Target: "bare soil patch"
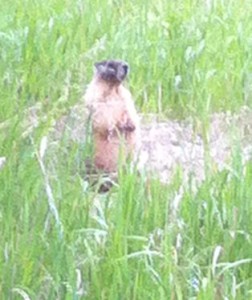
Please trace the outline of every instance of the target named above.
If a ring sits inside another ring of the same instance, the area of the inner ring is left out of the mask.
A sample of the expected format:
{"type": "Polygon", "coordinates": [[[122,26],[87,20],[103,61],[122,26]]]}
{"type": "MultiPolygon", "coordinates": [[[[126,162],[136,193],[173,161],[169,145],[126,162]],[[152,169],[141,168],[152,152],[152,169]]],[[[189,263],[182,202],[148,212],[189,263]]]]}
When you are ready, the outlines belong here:
{"type": "MultiPolygon", "coordinates": [[[[157,116],[153,115],[142,116],[142,144],[139,162],[140,166],[145,168],[155,174],[164,182],[169,182],[170,178],[179,167],[187,179],[190,174],[199,182],[205,179],[206,162],[208,161],[215,171],[231,168],[232,154],[237,150],[241,155],[242,164],[252,159],[252,110],[244,106],[238,113],[232,114],[230,112],[218,113],[211,115],[208,128],[201,123],[196,124],[190,119],[180,121],[170,120],[159,122],[157,116]]],[[[60,139],[66,133],[70,140],[77,142],[82,142],[85,138],[87,114],[82,103],[72,108],[68,114],[56,122],[52,135],[54,140],[60,139]]]]}

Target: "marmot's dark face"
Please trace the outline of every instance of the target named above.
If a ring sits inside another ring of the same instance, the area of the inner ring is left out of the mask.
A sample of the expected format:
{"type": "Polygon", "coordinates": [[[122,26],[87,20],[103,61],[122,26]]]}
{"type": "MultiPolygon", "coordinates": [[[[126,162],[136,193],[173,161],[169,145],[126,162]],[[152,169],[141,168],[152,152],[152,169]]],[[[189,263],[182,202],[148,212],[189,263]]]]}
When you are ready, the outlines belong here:
{"type": "Polygon", "coordinates": [[[110,83],[118,84],[122,82],[124,80],[128,73],[129,67],[127,63],[123,61],[117,60],[106,60],[99,62],[95,63],[96,73],[101,79],[110,83]]]}

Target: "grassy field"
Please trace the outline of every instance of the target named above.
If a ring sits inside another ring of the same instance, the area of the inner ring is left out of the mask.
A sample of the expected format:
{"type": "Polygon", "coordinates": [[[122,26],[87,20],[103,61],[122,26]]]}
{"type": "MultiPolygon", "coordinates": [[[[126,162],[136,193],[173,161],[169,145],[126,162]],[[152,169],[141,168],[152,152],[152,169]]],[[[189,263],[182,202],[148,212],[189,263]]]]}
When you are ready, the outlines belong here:
{"type": "Polygon", "coordinates": [[[210,174],[195,193],[191,185],[183,186],[184,192],[181,200],[177,194],[183,183],[179,171],[170,183],[165,185],[154,179],[147,181],[134,173],[120,172],[119,185],[106,195],[99,195],[83,181],[82,171],[87,145],[60,141],[57,145],[49,144],[44,155],[45,141],[41,138],[48,134],[51,125],[81,99],[86,86],[92,75],[92,62],[106,58],[122,58],[129,62],[131,69],[129,84],[140,111],[158,113],[171,118],[189,117],[207,127],[209,116],[216,111],[239,111],[242,105],[252,106],[252,87],[252,1],[218,0],[174,0],[138,1],[56,0],[45,1],[33,0],[0,1],[0,157],[6,157],[6,164],[0,171],[0,299],[168,299],[252,299],[252,164],[242,167],[239,145],[234,145],[232,164],[229,169],[210,174]],[[37,128],[27,129],[29,110],[34,106],[39,107],[37,128]]]}

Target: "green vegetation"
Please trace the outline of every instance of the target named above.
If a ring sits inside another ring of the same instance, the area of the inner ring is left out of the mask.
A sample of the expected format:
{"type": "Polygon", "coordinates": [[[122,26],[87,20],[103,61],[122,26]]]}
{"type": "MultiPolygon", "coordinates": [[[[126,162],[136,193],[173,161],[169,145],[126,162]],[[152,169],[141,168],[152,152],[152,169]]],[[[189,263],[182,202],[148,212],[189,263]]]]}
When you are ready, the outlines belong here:
{"type": "Polygon", "coordinates": [[[42,152],[41,140],[55,121],[68,112],[70,107],[79,101],[92,74],[92,62],[106,58],[123,58],[132,66],[129,83],[139,109],[143,112],[161,113],[166,116],[181,118],[189,116],[206,126],[211,113],[217,111],[238,111],[244,104],[251,107],[252,33],[252,1],[218,0],[123,1],[69,0],[63,1],[13,0],[0,2],[0,157],[6,157],[6,164],[0,171],[0,299],[111,299],[252,299],[252,176],[251,162],[243,169],[238,151],[234,151],[233,166],[228,170],[211,172],[196,192],[190,184],[184,187],[183,194],[177,195],[183,181],[178,173],[167,186],[154,179],[146,179],[130,172],[120,174],[119,185],[106,195],[98,195],[94,189],[86,185],[82,175],[86,144],[68,143],[66,138],[55,144],[48,145],[42,161],[38,151],[42,152]],[[37,128],[27,129],[31,108],[39,107],[36,117],[37,128]],[[48,189],[51,188],[56,208],[49,206],[48,189]]]}

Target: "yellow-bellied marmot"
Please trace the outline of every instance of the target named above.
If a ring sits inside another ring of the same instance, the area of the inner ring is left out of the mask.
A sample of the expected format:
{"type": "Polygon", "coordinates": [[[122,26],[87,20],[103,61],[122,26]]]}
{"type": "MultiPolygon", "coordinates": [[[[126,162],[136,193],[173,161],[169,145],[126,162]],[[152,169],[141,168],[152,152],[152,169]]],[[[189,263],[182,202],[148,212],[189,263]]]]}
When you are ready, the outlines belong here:
{"type": "Polygon", "coordinates": [[[130,91],[121,84],[126,77],[129,69],[127,62],[119,60],[105,60],[94,64],[95,69],[94,76],[86,91],[85,97],[86,105],[91,113],[91,117],[94,145],[94,159],[95,167],[106,172],[113,172],[117,170],[119,158],[124,160],[129,156],[133,159],[137,152],[140,140],[140,124],[139,119],[130,91]]]}

